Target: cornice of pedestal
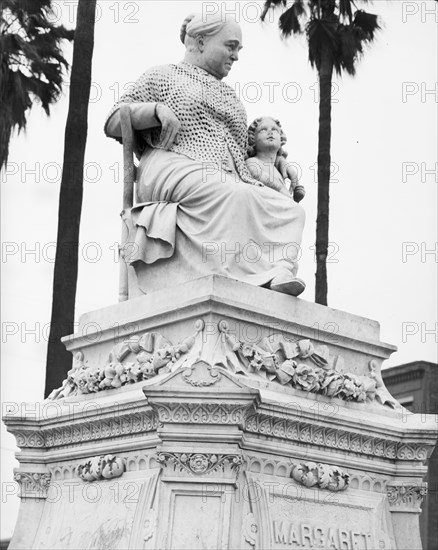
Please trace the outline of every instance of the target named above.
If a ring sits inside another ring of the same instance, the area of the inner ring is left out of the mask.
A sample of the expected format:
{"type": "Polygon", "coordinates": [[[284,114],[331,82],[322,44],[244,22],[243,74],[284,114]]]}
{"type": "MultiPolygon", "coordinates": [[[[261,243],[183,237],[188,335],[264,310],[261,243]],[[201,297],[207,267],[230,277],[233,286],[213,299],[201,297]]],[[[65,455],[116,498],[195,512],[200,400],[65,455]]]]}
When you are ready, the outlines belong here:
{"type": "Polygon", "coordinates": [[[320,461],[327,452],[345,466],[353,455],[356,461],[365,465],[371,457],[376,472],[380,471],[389,474],[418,475],[420,467],[432,451],[435,441],[436,429],[431,418],[421,423],[412,414],[405,423],[397,410],[389,410],[383,415],[381,406],[372,408],[366,403],[353,403],[291,389],[278,392],[274,382],[255,383],[252,379],[230,373],[223,368],[211,366],[199,360],[186,367],[145,382],[110,392],[102,392],[102,399],[93,401],[90,395],[79,404],[73,401],[45,402],[41,406],[50,404],[45,419],[42,414],[37,418],[5,418],[8,430],[16,436],[18,446],[25,451],[21,457],[27,462],[48,462],[75,457],[80,458],[113,451],[116,444],[119,452],[137,448],[152,448],[161,442],[191,445],[232,443],[243,448],[287,455],[292,442],[300,456],[300,448],[306,448],[307,457],[318,456],[320,461]],[[70,409],[73,403],[77,406],[73,416],[70,409]]]}

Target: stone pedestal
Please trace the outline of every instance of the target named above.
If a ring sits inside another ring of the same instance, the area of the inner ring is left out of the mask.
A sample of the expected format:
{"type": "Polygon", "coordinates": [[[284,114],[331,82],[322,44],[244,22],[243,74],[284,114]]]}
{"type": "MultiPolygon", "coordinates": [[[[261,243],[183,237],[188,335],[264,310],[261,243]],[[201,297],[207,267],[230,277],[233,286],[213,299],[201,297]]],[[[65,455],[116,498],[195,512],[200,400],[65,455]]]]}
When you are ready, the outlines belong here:
{"type": "Polygon", "coordinates": [[[180,286],[168,292],[158,292],[82,316],[78,333],[65,340],[76,360],[62,388],[52,394],[52,399],[35,405],[32,415],[13,410],[4,420],[21,450],[15,476],[21,487],[21,509],[10,549],[272,549],[276,548],[395,549],[421,548],[418,523],[427,458],[436,440],[437,430],[434,418],[411,414],[394,401],[385,388],[380,376],[381,364],[395,349],[379,340],[379,323],[281,294],[212,275],[180,286]]]}

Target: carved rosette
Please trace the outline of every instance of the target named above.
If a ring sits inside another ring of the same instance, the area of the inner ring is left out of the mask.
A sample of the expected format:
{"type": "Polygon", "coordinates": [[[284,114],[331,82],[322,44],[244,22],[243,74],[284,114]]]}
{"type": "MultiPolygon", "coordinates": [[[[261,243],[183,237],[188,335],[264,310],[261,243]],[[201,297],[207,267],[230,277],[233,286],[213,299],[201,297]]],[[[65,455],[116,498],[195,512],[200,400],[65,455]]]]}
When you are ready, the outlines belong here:
{"type": "Polygon", "coordinates": [[[101,479],[110,479],[120,477],[124,472],[126,468],[124,459],[108,454],[110,455],[99,456],[93,457],[79,464],[77,468],[77,474],[82,480],[91,482],[101,479]]]}
{"type": "Polygon", "coordinates": [[[154,535],[156,530],[157,522],[157,515],[155,510],[149,509],[146,515],[143,526],[143,537],[144,541],[150,540],[154,535]]]}
{"type": "Polygon", "coordinates": [[[186,472],[196,476],[207,475],[211,473],[220,471],[224,472],[225,468],[238,473],[243,460],[242,456],[237,454],[228,454],[224,455],[220,454],[192,453],[175,453],[162,451],[157,454],[157,460],[163,468],[172,465],[175,472],[186,472]]]}
{"type": "Polygon", "coordinates": [[[253,513],[249,512],[243,519],[243,523],[242,527],[244,539],[252,546],[255,546],[257,538],[258,531],[259,529],[253,513]]]}
{"type": "Polygon", "coordinates": [[[221,379],[221,374],[219,370],[211,367],[209,364],[204,361],[197,361],[183,370],[182,379],[187,383],[194,387],[208,387],[213,385],[221,379]]]}
{"type": "Polygon", "coordinates": [[[51,473],[43,473],[35,472],[31,473],[27,472],[16,471],[14,474],[14,480],[20,485],[20,498],[28,498],[43,499],[47,498],[47,494],[51,479],[51,473]]]}
{"type": "Polygon", "coordinates": [[[345,490],[349,485],[350,474],[344,472],[338,467],[320,463],[310,462],[306,462],[302,463],[294,464],[291,471],[291,476],[294,480],[307,487],[311,487],[316,486],[322,489],[326,489],[333,492],[345,490]]]}
{"type": "Polygon", "coordinates": [[[404,511],[418,513],[421,509],[421,505],[424,497],[427,493],[427,484],[422,483],[418,485],[404,484],[387,484],[387,496],[391,511],[404,511]]]}

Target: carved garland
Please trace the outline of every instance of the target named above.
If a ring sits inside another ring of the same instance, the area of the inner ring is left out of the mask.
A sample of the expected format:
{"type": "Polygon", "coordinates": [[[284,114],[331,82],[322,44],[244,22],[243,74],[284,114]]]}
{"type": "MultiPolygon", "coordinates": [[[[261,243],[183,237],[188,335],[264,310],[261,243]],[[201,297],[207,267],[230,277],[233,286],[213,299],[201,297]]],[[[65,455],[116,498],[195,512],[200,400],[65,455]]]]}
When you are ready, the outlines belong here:
{"type": "Polygon", "coordinates": [[[77,468],[77,473],[80,478],[85,481],[95,481],[101,479],[110,479],[120,477],[125,471],[126,467],[124,459],[110,454],[102,456],[96,456],[91,458],[86,461],[79,464],[77,468]]]}
{"type": "Polygon", "coordinates": [[[322,489],[326,489],[330,491],[341,491],[346,489],[349,485],[350,474],[343,472],[340,468],[326,464],[311,462],[305,462],[303,463],[293,464],[291,472],[291,476],[294,480],[307,487],[311,487],[316,486],[322,489]]]}
{"type": "Polygon", "coordinates": [[[343,359],[339,356],[335,358],[330,366],[328,347],[322,346],[318,354],[310,340],[288,341],[280,334],[275,334],[262,339],[258,344],[248,344],[240,341],[230,334],[228,324],[222,320],[219,324],[219,329],[223,335],[225,366],[234,368],[237,373],[253,375],[307,392],[321,394],[330,397],[337,397],[347,401],[363,402],[376,400],[382,404],[395,408],[397,404],[384,387],[383,382],[377,373],[377,366],[375,361],[370,361],[369,367],[372,374],[365,376],[360,376],[355,374],[342,372],[343,359]]]}
{"type": "Polygon", "coordinates": [[[195,323],[195,333],[185,339],[177,345],[172,345],[170,341],[157,332],[148,332],[142,335],[131,336],[120,344],[114,346],[109,354],[107,362],[103,367],[95,366],[87,366],[82,351],[77,352],[74,358],[73,367],[68,373],[61,387],[55,390],[49,395],[48,399],[59,399],[80,394],[94,393],[108,389],[115,389],[125,385],[149,379],[160,373],[169,372],[178,366],[192,348],[198,334],[204,329],[204,323],[201,319],[195,323]],[[124,360],[131,357],[130,361],[124,360]]]}
{"type": "Polygon", "coordinates": [[[375,360],[369,362],[370,375],[364,376],[343,372],[343,357],[330,358],[327,346],[321,346],[317,352],[310,340],[288,341],[280,333],[264,338],[257,344],[251,344],[240,341],[230,334],[228,324],[224,319],[218,323],[219,334],[203,334],[205,322],[201,319],[195,322],[195,333],[175,346],[159,333],[153,332],[132,336],[112,348],[105,366],[86,366],[82,351],[76,353],[73,366],[62,386],[50,394],[49,399],[58,399],[79,394],[95,393],[103,390],[119,388],[124,385],[150,379],[158,374],[183,369],[183,380],[194,387],[213,386],[222,376],[214,367],[221,367],[233,373],[260,378],[299,390],[339,398],[346,401],[364,402],[376,400],[382,404],[394,408],[398,405],[385,388],[375,360]],[[197,379],[192,376],[193,362],[188,359],[203,360],[210,370],[208,379],[197,379]],[[216,338],[214,359],[209,356],[208,345],[204,346],[204,340],[216,338]]]}

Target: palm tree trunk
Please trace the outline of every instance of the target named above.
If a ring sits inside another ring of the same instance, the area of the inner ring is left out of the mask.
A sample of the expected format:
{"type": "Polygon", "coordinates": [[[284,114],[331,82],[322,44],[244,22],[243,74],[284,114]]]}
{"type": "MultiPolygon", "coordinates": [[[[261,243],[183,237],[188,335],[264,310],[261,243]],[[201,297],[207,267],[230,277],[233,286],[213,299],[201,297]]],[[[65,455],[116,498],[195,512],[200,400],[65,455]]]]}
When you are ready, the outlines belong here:
{"type": "Polygon", "coordinates": [[[91,79],[92,56],[94,45],[94,31],[96,0],[78,0],[77,24],[75,33],[71,79],[69,108],[65,133],[64,158],[59,203],[57,245],[54,269],[53,295],[51,325],[48,347],[46,370],[45,397],[55,388],[60,386],[72,364],[72,357],[61,342],[60,337],[74,333],[74,320],[76,291],[78,268],[78,254],[79,232],[82,205],[84,160],[87,135],[87,121],[91,79]]]}
{"type": "Polygon", "coordinates": [[[331,140],[331,89],[333,69],[333,61],[329,50],[323,47],[321,64],[319,72],[319,88],[320,92],[319,113],[318,158],[318,196],[316,230],[316,269],[315,302],[327,306],[327,294],[328,290],[327,279],[327,262],[329,235],[329,191],[331,158],[330,154],[331,140]]]}

